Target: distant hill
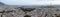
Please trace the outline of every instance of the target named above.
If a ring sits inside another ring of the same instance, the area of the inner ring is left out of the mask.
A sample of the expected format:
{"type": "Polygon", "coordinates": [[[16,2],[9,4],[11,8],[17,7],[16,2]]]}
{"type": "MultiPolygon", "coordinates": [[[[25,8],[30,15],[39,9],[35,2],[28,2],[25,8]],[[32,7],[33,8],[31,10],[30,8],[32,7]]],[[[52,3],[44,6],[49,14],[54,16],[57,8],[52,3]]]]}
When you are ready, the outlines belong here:
{"type": "Polygon", "coordinates": [[[32,5],[33,6],[27,5],[29,6],[23,6],[21,7],[30,8],[43,8],[41,7],[48,8],[60,8],[60,5],[34,5],[36,6],[32,5]]]}
{"type": "Polygon", "coordinates": [[[27,5],[28,6],[20,5],[1,5],[0,8],[0,10],[4,10],[6,8],[16,8],[20,7],[29,8],[39,8],[43,7],[48,8],[60,8],[60,5],[44,5],[46,6],[42,5],[34,5],[36,6],[32,5],[33,6],[27,5]]]}
{"type": "Polygon", "coordinates": [[[6,5],[4,3],[0,2],[0,6],[2,5],[6,5]]]}

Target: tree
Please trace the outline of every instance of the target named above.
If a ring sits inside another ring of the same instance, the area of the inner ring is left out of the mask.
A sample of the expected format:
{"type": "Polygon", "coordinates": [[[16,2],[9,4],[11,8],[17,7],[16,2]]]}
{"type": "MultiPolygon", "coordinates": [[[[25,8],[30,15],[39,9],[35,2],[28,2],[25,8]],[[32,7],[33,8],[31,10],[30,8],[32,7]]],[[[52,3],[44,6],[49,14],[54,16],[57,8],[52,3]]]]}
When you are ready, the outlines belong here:
{"type": "Polygon", "coordinates": [[[48,15],[46,14],[45,14],[45,17],[48,15]]]}
{"type": "Polygon", "coordinates": [[[23,17],[32,17],[30,15],[26,15],[23,17]]]}
{"type": "Polygon", "coordinates": [[[3,17],[4,12],[5,13],[9,13],[14,11],[8,11],[2,10],[4,11],[0,11],[0,13],[2,13],[1,17],[3,17]]]}
{"type": "Polygon", "coordinates": [[[30,12],[34,10],[36,8],[24,8],[20,7],[20,9],[24,11],[26,15],[27,12],[30,12]]]}

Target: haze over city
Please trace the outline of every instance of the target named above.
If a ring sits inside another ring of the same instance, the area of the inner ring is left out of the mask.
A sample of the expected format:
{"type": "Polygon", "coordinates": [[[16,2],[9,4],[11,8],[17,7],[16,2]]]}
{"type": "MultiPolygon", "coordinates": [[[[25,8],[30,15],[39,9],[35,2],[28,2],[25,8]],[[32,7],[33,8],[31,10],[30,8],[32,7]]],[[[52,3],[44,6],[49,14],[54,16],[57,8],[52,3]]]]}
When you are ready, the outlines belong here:
{"type": "Polygon", "coordinates": [[[2,2],[8,5],[49,5],[60,4],[60,0],[0,0],[0,2],[2,2]]]}

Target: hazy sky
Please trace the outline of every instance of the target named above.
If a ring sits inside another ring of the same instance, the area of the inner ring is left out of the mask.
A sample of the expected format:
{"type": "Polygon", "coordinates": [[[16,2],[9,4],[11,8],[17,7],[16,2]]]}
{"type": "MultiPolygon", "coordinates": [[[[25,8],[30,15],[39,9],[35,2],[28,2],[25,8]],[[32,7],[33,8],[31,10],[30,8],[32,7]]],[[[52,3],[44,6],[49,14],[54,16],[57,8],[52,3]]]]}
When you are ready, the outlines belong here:
{"type": "Polygon", "coordinates": [[[0,0],[2,2],[6,4],[13,5],[51,5],[56,4],[60,4],[60,0],[0,0]]]}

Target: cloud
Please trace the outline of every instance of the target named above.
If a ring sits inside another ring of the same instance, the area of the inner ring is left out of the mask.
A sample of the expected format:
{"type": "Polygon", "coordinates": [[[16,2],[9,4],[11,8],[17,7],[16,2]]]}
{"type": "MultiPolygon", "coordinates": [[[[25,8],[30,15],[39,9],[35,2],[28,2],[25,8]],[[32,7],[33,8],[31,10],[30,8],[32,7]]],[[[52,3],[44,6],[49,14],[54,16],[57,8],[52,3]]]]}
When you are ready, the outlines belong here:
{"type": "Polygon", "coordinates": [[[47,5],[50,4],[48,5],[53,4],[51,5],[56,4],[60,4],[60,0],[2,0],[0,1],[10,5],[35,5],[33,4],[42,5],[47,5]]]}

